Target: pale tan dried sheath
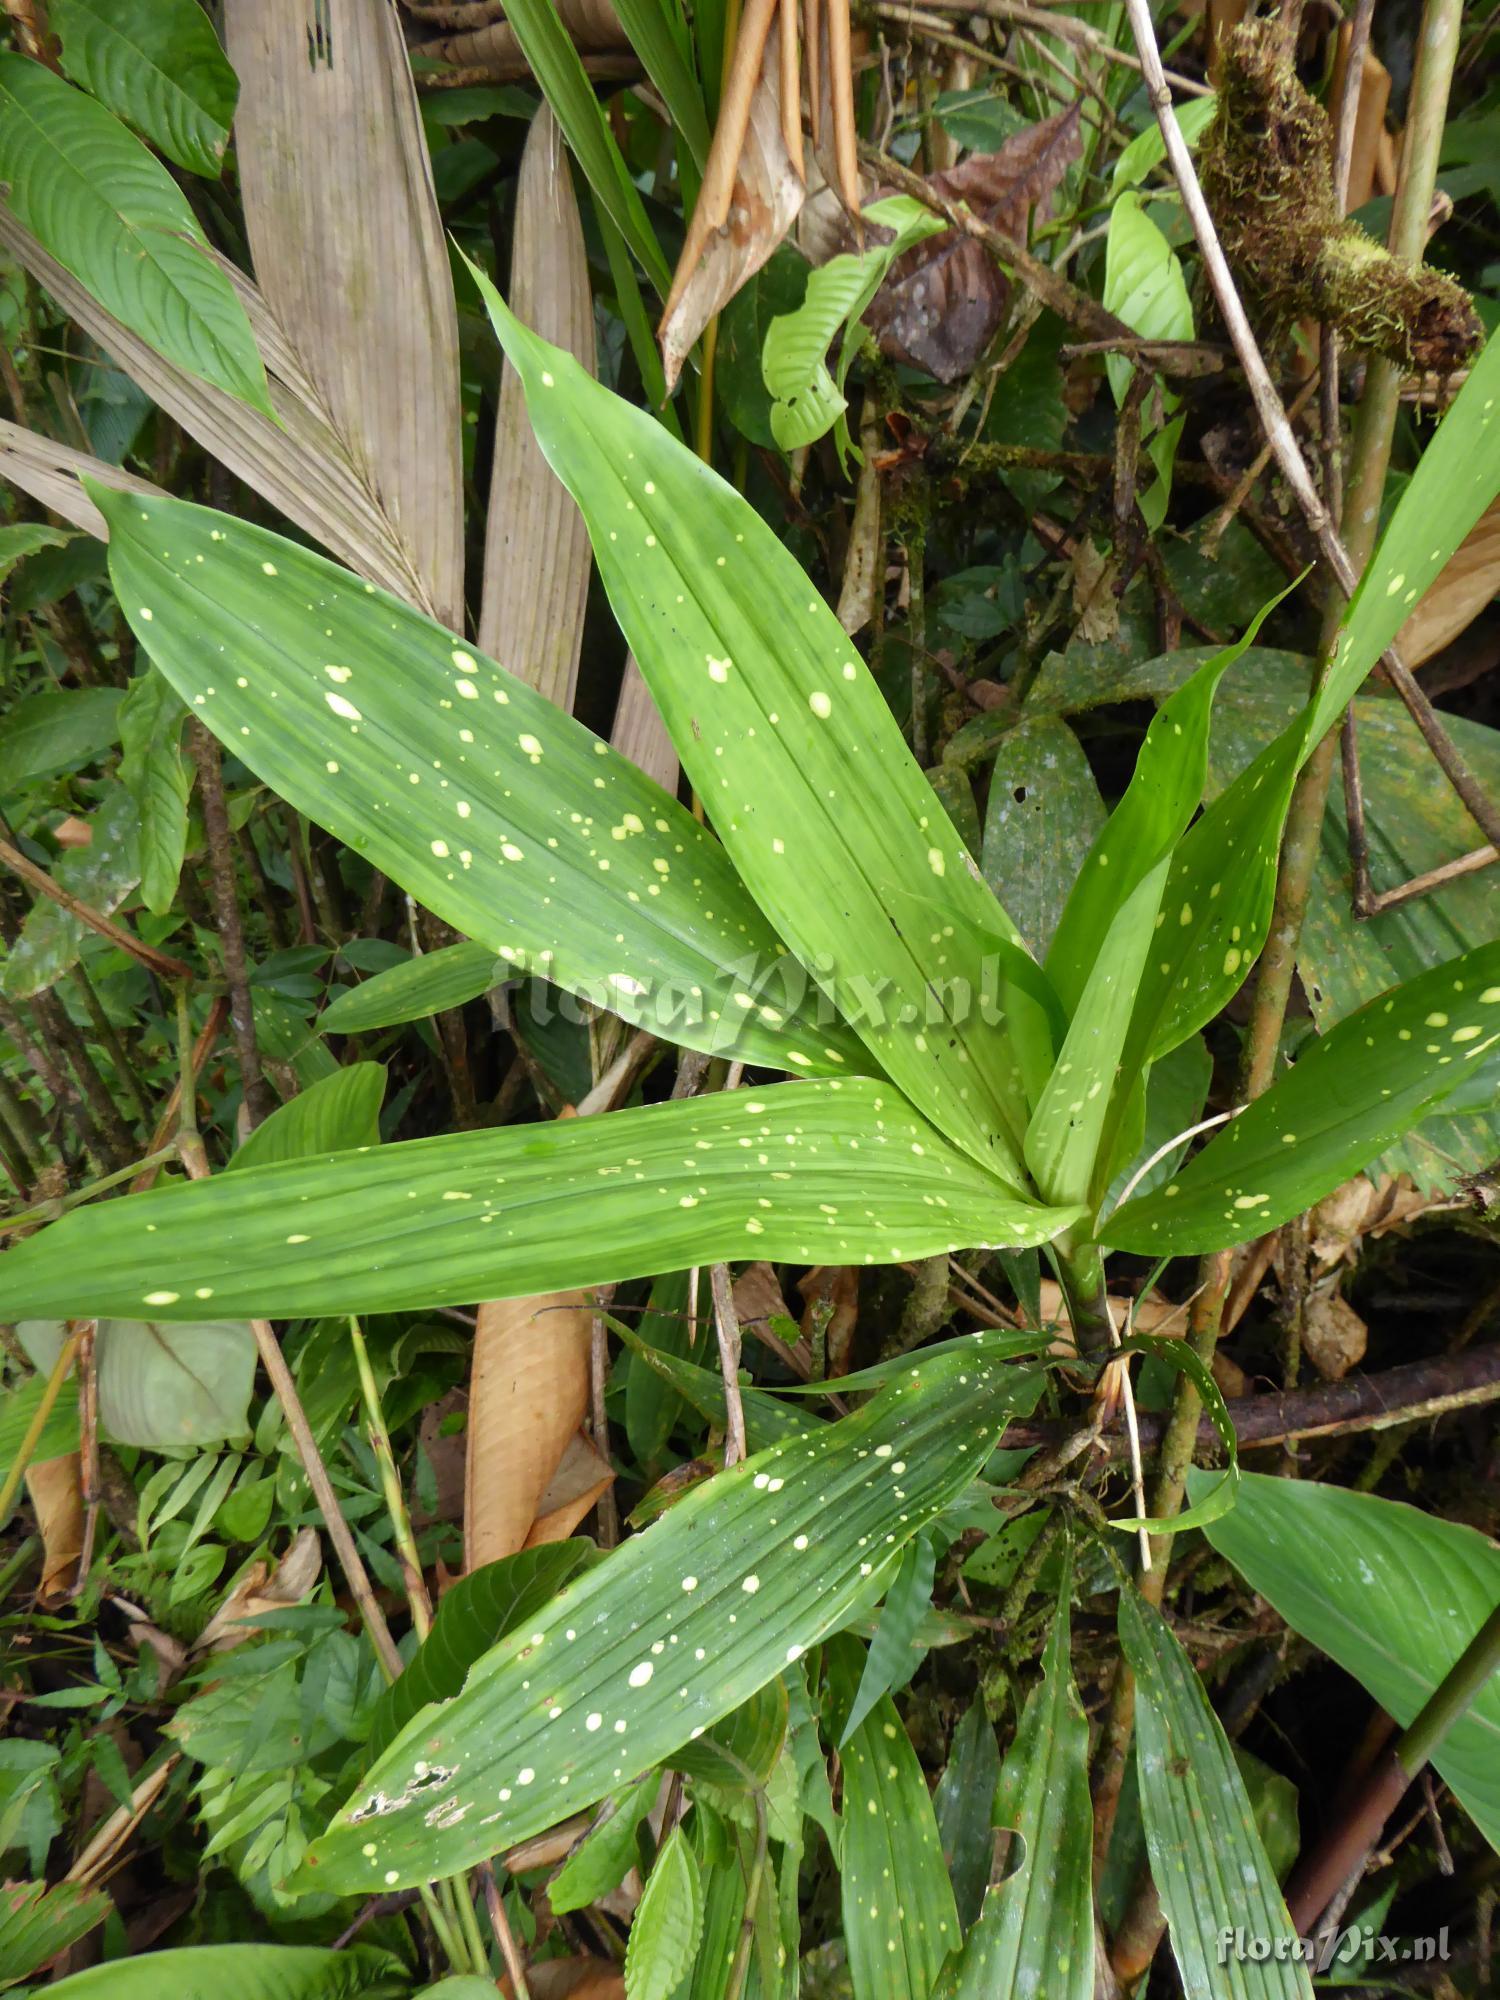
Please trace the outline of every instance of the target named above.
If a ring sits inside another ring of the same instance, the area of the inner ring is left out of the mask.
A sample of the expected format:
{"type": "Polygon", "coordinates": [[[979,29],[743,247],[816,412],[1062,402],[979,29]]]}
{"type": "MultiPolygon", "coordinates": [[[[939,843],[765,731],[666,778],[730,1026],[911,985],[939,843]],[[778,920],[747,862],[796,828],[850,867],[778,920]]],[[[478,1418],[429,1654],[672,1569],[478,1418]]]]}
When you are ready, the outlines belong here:
{"type": "MultiPolygon", "coordinates": [[[[484,573],[478,634],[480,647],[563,709],[571,711],[576,687],[591,561],[587,532],[573,500],[547,464],[530,424],[519,379],[508,362],[502,369],[487,522],[484,573]]],[[[518,186],[509,303],[526,325],[573,355],[592,374],[595,369],[593,309],[581,222],[562,136],[551,110],[544,103],[533,120],[523,156],[518,186]]]]}

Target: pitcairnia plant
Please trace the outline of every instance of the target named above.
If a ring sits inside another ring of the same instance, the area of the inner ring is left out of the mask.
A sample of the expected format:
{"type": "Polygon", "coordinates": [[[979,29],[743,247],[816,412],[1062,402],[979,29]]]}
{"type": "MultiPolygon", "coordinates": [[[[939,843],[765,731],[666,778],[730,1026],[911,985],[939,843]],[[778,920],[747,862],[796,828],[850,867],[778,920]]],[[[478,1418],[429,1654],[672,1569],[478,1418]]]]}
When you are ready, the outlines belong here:
{"type": "MultiPolygon", "coordinates": [[[[1141,1151],[1150,1069],[1219,1011],[1244,979],[1268,931],[1281,830],[1298,770],[1497,490],[1500,452],[1489,448],[1500,348],[1487,349],[1409,484],[1309,706],[1203,811],[1213,692],[1241,646],[1212,658],[1158,710],[1126,793],[1089,853],[1042,964],[981,879],[862,660],[770,526],[646,412],[630,407],[521,325],[475,271],[548,459],[582,511],[614,610],[673,736],[705,821],[467,642],[332,563],[276,535],[187,503],[97,490],[117,599],[155,668],[258,776],[517,974],[535,973],[666,1037],[752,1066],[748,1087],[577,1120],[277,1162],[76,1211],[12,1251],[3,1264],[3,1314],[188,1318],[372,1312],[557,1290],[749,1256],[800,1262],[887,1262],[978,1246],[1048,1246],[1085,1348],[1103,1345],[1105,1249],[1164,1255],[1230,1246],[1301,1212],[1473,1078],[1500,1037],[1500,944],[1486,945],[1378,997],[1339,1024],[1164,1185],[1109,1205],[1106,1192],[1141,1151]]],[[[306,1864],[339,1890],[419,1882],[534,1832],[699,1737],[880,1594],[907,1544],[970,1482],[1030,1377],[961,1351],[925,1360],[843,1424],[778,1436],[569,1588],[477,1665],[462,1696],[409,1722],[306,1864]],[[817,1595],[788,1553],[825,1538],[817,1595]]]]}

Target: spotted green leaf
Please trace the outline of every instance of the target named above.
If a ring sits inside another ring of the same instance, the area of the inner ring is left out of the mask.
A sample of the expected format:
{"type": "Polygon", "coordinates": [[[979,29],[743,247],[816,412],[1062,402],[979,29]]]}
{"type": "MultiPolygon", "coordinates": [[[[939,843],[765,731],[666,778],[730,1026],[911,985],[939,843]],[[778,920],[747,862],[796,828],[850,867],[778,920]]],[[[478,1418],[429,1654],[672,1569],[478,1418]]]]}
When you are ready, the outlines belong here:
{"type": "MultiPolygon", "coordinates": [[[[927,1782],[893,1701],[884,1695],[839,1750],[843,1782],[841,1881],[845,1941],[854,2000],[928,2000],[943,1962],[960,1941],[957,1912],[927,1782]]],[[[861,1671],[861,1647],[843,1637],[828,1652],[828,1679],[835,1721],[852,1702],[861,1671]]]]}
{"type": "Polygon", "coordinates": [[[66,73],[158,146],[180,166],[215,179],[220,175],[238,93],[238,83],[204,10],[193,0],[50,0],[49,21],[61,40],[61,60],[66,73]]]}
{"type": "Polygon", "coordinates": [[[1500,942],[1479,947],[1375,998],[1311,1044],[1289,1072],[1238,1116],[1160,1190],[1126,1204],[1102,1224],[1102,1237],[1115,1247],[1156,1255],[1221,1248],[1265,1233],[1304,1209],[1377,1157],[1384,1147],[1435,1107],[1500,1038],[1500,942]]]}
{"type": "Polygon", "coordinates": [[[592,1554],[594,1545],[578,1537],[523,1550],[480,1567],[457,1579],[443,1595],[429,1633],[401,1676],[385,1688],[375,1708],[365,1746],[372,1762],[424,1704],[447,1699],[460,1691],[469,1668],[510,1630],[539,1611],[592,1554]]]}
{"type": "Polygon", "coordinates": [[[354,1034],[424,1018],[438,1011],[461,1006],[512,976],[512,970],[490,946],[464,941],[398,964],[337,996],[318,1018],[323,1033],[354,1034]]]}
{"type": "Polygon", "coordinates": [[[1015,1022],[1036,1006],[1002,990],[996,944],[1038,973],[908,749],[875,681],[777,533],[729,486],[652,419],[597,384],[575,361],[525,329],[476,270],[497,333],[522,381],[538,442],[581,509],[613,608],[698,794],[750,892],[901,1090],[960,1145],[1016,1185],[1026,1113],[1014,1041],[1015,1022]],[[1002,1012],[1012,1033],[995,1032],[1002,1012]]]}
{"type": "Polygon", "coordinates": [[[625,1543],[477,1663],[459,1697],[415,1717],[311,1850],[298,1887],[352,1893],[426,1881],[533,1835],[657,1763],[729,1713],[849,1618],[877,1586],[877,1573],[977,1475],[1029,1370],[956,1357],[909,1373],[841,1422],[776,1446],[692,1489],[652,1527],[625,1543]]]}
{"type": "Polygon", "coordinates": [[[0,55],[0,182],[8,183],[8,203],[17,220],[115,317],[167,359],[271,416],[263,366],[243,307],[228,278],[212,258],[191,208],[163,166],[107,109],[38,62],[8,52],[0,55]]]}
{"type": "Polygon", "coordinates": [[[278,1317],[394,1310],[595,1285],[748,1254],[798,1263],[896,1261],[1002,1237],[1008,1242],[1045,1241],[1079,1214],[1009,1199],[986,1172],[913,1114],[890,1087],[852,1079],[790,1084],[623,1110],[608,1118],[440,1136],[358,1152],[288,1161],[78,1209],[8,1252],[0,1266],[0,1309],[6,1317],[150,1312],[155,1319],[198,1317],[209,1299],[215,1314],[278,1317]]]}
{"type": "Polygon", "coordinates": [[[688,811],[566,713],[418,612],[326,559],[266,531],[184,502],[97,490],[93,496],[110,522],[110,572],[121,607],[151,657],[185,702],[265,782],[469,937],[493,949],[510,971],[534,970],[665,1036],[765,1063],[817,1072],[864,1062],[857,1040],[835,1024],[817,1025],[817,994],[748,896],[724,851],[688,811]]]}
{"type": "Polygon", "coordinates": [[[1094,1990],[1093,1914],[1087,1722],[1073,1682],[1070,1663],[1070,1563],[1065,1570],[1043,1666],[1044,1678],[1027,1699],[1012,1747],[1004,1762],[995,1803],[995,1823],[1011,1833],[1020,1850],[1009,1855],[1010,1869],[1001,1885],[989,1889],[977,1925],[965,1941],[962,1956],[939,1987],[940,2000],[988,2000],[1000,1994],[1046,1994],[1049,2000],[1091,2000],[1094,1990]]]}
{"type": "Polygon", "coordinates": [[[696,1859],[681,1824],[677,1825],[662,1844],[646,1882],[632,1922],[625,1960],[626,2000],[668,2000],[689,1970],[704,1928],[704,1890],[696,1859]]]}
{"type": "Polygon", "coordinates": [[[1118,1620],[1122,1646],[1137,1683],[1136,1756],[1141,1806],[1152,1873],[1170,1929],[1173,1950],[1188,2000],[1311,2000],[1313,1990],[1306,1966],[1286,1956],[1257,1963],[1230,1955],[1222,1963],[1217,1941],[1224,1927],[1241,1927],[1249,1938],[1289,1938],[1295,1935],[1230,1745],[1183,1648],[1157,1610],[1131,1588],[1120,1592],[1118,1620]]]}

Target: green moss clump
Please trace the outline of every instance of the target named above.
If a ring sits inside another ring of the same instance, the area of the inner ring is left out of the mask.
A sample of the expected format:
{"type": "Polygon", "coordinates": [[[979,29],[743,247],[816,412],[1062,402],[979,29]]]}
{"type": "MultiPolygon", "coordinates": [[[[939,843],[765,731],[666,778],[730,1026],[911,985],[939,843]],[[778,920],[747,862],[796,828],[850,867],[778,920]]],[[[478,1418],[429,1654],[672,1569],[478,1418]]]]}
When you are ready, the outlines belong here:
{"type": "Polygon", "coordinates": [[[1246,290],[1279,330],[1307,317],[1334,326],[1350,345],[1386,356],[1405,368],[1446,374],[1463,365],[1482,342],[1483,329],[1469,296],[1454,280],[1428,266],[1408,268],[1338,210],[1332,182],[1332,142],[1328,117],[1299,81],[1273,23],[1246,21],[1224,47],[1219,111],[1202,143],[1201,177],[1226,256],[1246,290]]]}

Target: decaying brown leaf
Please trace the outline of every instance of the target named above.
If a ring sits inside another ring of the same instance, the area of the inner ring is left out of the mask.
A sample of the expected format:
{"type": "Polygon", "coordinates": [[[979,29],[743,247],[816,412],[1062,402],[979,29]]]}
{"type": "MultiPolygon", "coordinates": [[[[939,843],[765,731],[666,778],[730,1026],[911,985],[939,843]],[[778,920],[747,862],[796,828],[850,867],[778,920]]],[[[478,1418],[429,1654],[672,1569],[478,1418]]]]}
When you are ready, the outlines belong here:
{"type": "Polygon", "coordinates": [[[309,1526],[300,1530],[272,1572],[262,1560],[252,1564],[200,1634],[195,1651],[201,1653],[226,1651],[257,1635],[255,1626],[242,1622],[263,1612],[285,1608],[304,1602],[318,1581],[322,1566],[321,1546],[317,1531],[309,1526]]]}
{"type": "Polygon", "coordinates": [[[858,1319],[859,1275],[855,1268],[843,1265],[815,1267],[798,1280],[798,1290],[804,1304],[801,1326],[802,1341],[814,1350],[821,1327],[825,1356],[824,1373],[830,1378],[847,1373],[858,1319]]]}
{"type": "Polygon", "coordinates": [[[108,539],[105,521],[79,482],[81,474],[116,489],[160,497],[161,489],[133,474],[11,422],[0,419],[0,484],[15,486],[71,524],[101,539],[108,539]]]}
{"type": "MultiPolygon", "coordinates": [[[[1358,105],[1355,116],[1345,208],[1349,214],[1364,206],[1375,192],[1382,140],[1388,139],[1384,123],[1392,86],[1391,73],[1367,44],[1360,76],[1358,105]]],[[[1327,101],[1331,107],[1341,104],[1348,49],[1352,36],[1352,24],[1346,21],[1339,26],[1333,70],[1327,101]]]]}
{"type": "Polygon", "coordinates": [[[1408,666],[1420,665],[1460,635],[1500,592],[1500,503],[1492,503],[1437,577],[1402,628],[1397,643],[1408,666]]]}
{"type": "Polygon", "coordinates": [[[465,1565],[470,1570],[515,1552],[526,1544],[545,1494],[585,1416],[589,1400],[589,1358],[593,1316],[584,1293],[568,1292],[545,1297],[485,1302],[479,1306],[471,1371],[464,1514],[465,1565]]]}
{"type": "Polygon", "coordinates": [[[770,257],[796,218],[806,194],[803,175],[788,149],[783,115],[780,37],[772,30],[767,6],[754,4],[747,9],[741,34],[742,49],[763,13],[758,68],[741,78],[736,71],[725,94],[702,187],[683,246],[658,333],[668,388],[674,387],[686,357],[710,319],[770,257]]]}
{"type": "Polygon", "coordinates": [[[1451,1205],[1423,1195],[1405,1175],[1395,1179],[1384,1174],[1375,1182],[1358,1175],[1319,1202],[1311,1212],[1310,1247],[1315,1267],[1320,1273],[1357,1261],[1363,1241],[1400,1227],[1436,1207],[1451,1205]]]}
{"type": "MultiPolygon", "coordinates": [[[[947,230],[910,250],[897,259],[866,315],[884,353],[950,383],[971,372],[1005,321],[1012,285],[983,244],[955,230],[947,230]]],[[[947,199],[966,204],[975,215],[1011,237],[1024,241],[1033,216],[1046,217],[1052,194],[1080,150],[1080,102],[1015,135],[993,153],[975,155],[957,167],[928,177],[928,186],[947,199]]]]}
{"type": "Polygon", "coordinates": [[[613,1484],[614,1471],[586,1432],[579,1430],[569,1439],[561,1458],[536,1505],[536,1515],[525,1541],[527,1548],[568,1538],[613,1484]]]}
{"type": "Polygon", "coordinates": [[[463,552],[462,478],[457,319],[447,250],[406,50],[394,9],[360,0],[322,0],[317,38],[310,37],[306,0],[230,0],[225,9],[225,47],[241,84],[235,127],[245,221],[261,293],[316,390],[353,465],[385,515],[420,587],[418,597],[444,622],[461,628],[463,552]]]}
{"type": "MultiPolygon", "coordinates": [[[[477,636],[482,649],[569,713],[576,685],[591,564],[589,537],[573,500],[547,463],[528,419],[519,378],[508,362],[502,368],[486,529],[483,584],[477,636]]],[[[593,307],[582,227],[560,128],[545,102],[532,120],[518,178],[509,303],[528,327],[574,356],[591,375],[595,367],[593,307]]]]}
{"type": "Polygon", "coordinates": [[[1324,1380],[1339,1380],[1363,1360],[1367,1348],[1368,1330],[1365,1322],[1332,1285],[1315,1289],[1308,1299],[1303,1317],[1301,1340],[1303,1353],[1324,1380]]]}
{"type": "MultiPolygon", "coordinates": [[[[588,1958],[553,1959],[529,1969],[526,1978],[531,2000],[624,2000],[625,1990],[623,1972],[602,1960],[588,1958]]],[[[503,2000],[514,2000],[514,1990],[508,1979],[501,1981],[499,1990],[503,2000]]]]}
{"type": "Polygon", "coordinates": [[[84,1509],[81,1481],[81,1454],[74,1452],[33,1463],[26,1471],[25,1482],[43,1544],[42,1575],[37,1594],[39,1603],[46,1605],[65,1597],[74,1584],[83,1541],[84,1509]]]}

